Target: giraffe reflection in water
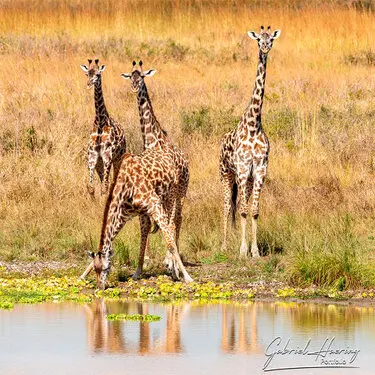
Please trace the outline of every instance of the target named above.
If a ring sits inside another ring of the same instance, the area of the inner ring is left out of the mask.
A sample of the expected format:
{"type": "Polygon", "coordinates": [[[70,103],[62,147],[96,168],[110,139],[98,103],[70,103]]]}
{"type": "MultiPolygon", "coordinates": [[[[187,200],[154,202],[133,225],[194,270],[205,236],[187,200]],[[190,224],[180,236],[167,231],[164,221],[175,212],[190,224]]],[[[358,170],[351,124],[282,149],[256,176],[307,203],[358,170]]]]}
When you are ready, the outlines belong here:
{"type": "Polygon", "coordinates": [[[200,338],[204,341],[209,339],[210,344],[220,348],[223,353],[255,355],[264,353],[265,349],[271,340],[287,331],[289,326],[294,333],[299,334],[308,332],[316,338],[328,329],[333,332],[341,332],[345,328],[344,337],[351,338],[359,325],[366,323],[364,319],[372,319],[373,308],[333,305],[286,302],[261,302],[218,304],[205,304],[189,303],[173,305],[161,305],[145,304],[134,302],[118,302],[114,303],[97,300],[93,304],[85,306],[87,322],[87,335],[89,348],[92,352],[113,353],[128,353],[142,355],[159,355],[173,353],[189,352],[188,345],[184,345],[184,336],[186,344],[192,339],[188,337],[193,331],[200,332],[200,322],[206,321],[205,337],[200,338]],[[112,313],[139,314],[155,314],[155,310],[162,318],[161,322],[107,321],[106,315],[112,313]],[[217,325],[221,321],[221,331],[218,338],[219,342],[212,342],[212,337],[217,336],[217,325]]]}
{"type": "Polygon", "coordinates": [[[96,352],[118,353],[125,352],[125,341],[122,334],[120,322],[117,321],[111,322],[106,319],[106,315],[108,314],[106,303],[102,300],[97,300],[90,305],[85,305],[86,317],[87,318],[86,322],[88,338],[88,344],[91,351],[96,352]]]}
{"type": "Polygon", "coordinates": [[[164,333],[160,335],[160,329],[151,332],[150,323],[146,322],[127,321],[111,321],[107,320],[106,315],[114,313],[137,314],[145,315],[149,313],[149,306],[141,303],[129,304],[115,304],[107,303],[103,300],[96,300],[93,304],[85,306],[87,327],[87,336],[89,348],[92,352],[115,353],[137,353],[141,355],[148,354],[177,353],[184,351],[181,338],[181,329],[180,324],[185,314],[189,308],[189,304],[179,305],[165,305],[165,325],[164,333]],[[132,339],[128,335],[130,329],[134,334],[134,326],[138,331],[137,338],[132,339]]]}
{"type": "Polygon", "coordinates": [[[240,304],[238,305],[230,304],[222,306],[222,329],[221,348],[224,352],[233,353],[260,353],[263,351],[258,342],[257,313],[258,313],[256,305],[252,304],[240,304]]]}
{"type": "Polygon", "coordinates": [[[372,307],[366,308],[358,306],[349,306],[333,304],[303,304],[299,303],[291,304],[289,303],[287,306],[294,331],[298,332],[302,329],[311,331],[315,330],[319,331],[323,327],[330,327],[331,330],[340,330],[344,332],[347,337],[351,337],[356,328],[356,324],[360,322],[363,318],[364,313],[368,313],[374,310],[372,307]]]}

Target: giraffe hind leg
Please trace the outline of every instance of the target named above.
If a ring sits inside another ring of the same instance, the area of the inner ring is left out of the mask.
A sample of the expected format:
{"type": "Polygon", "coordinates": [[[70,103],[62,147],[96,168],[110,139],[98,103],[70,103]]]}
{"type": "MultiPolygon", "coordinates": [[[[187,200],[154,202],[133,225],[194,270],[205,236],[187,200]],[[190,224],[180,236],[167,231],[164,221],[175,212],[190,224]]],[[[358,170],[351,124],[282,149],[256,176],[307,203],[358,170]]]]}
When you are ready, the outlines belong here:
{"type": "Polygon", "coordinates": [[[235,206],[233,206],[233,199],[237,198],[237,196],[234,198],[234,191],[235,187],[234,176],[232,173],[221,175],[221,179],[223,188],[223,196],[224,200],[223,211],[223,234],[222,247],[222,251],[227,251],[227,245],[228,217],[232,209],[233,215],[233,223],[235,216],[235,206]]]}
{"type": "Polygon", "coordinates": [[[172,275],[174,279],[180,279],[180,275],[182,272],[183,279],[185,282],[189,282],[193,281],[193,280],[188,273],[185,268],[182,262],[178,252],[176,243],[175,238],[175,234],[168,222],[168,216],[163,207],[159,199],[155,197],[150,212],[153,218],[158,225],[162,232],[164,237],[167,244],[168,252],[170,253],[171,263],[170,265],[172,269],[171,268],[172,275]]]}

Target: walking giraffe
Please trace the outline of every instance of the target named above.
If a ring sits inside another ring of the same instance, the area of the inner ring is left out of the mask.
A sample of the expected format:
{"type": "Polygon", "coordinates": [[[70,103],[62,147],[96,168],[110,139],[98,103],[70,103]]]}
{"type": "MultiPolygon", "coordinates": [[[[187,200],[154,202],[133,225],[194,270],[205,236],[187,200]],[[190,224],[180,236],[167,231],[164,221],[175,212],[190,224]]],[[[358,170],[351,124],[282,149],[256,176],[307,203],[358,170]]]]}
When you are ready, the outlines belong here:
{"type": "MultiPolygon", "coordinates": [[[[153,76],[156,72],[153,68],[144,72],[142,68],[142,61],[139,62],[139,69],[136,68],[136,62],[133,60],[133,68],[131,73],[125,73],[120,75],[125,79],[130,79],[131,83],[131,90],[137,94],[137,98],[144,149],[156,149],[168,155],[173,161],[173,166],[176,176],[176,183],[173,187],[173,190],[164,204],[167,210],[169,217],[169,222],[175,231],[176,241],[178,245],[180,231],[182,222],[182,209],[188,186],[189,180],[189,168],[188,163],[183,153],[178,147],[174,146],[168,138],[166,131],[162,129],[154,113],[150,98],[147,89],[144,78],[153,76]]],[[[171,261],[168,258],[168,252],[165,262],[171,261]]]]}
{"type": "Polygon", "coordinates": [[[248,247],[246,241],[246,222],[248,210],[248,202],[252,192],[252,235],[251,252],[253,257],[259,257],[259,251],[257,243],[257,221],[259,213],[259,197],[265,178],[267,170],[269,149],[269,141],[262,127],[261,116],[265,84],[267,57],[275,39],[279,38],[280,30],[271,32],[270,25],[266,32],[262,26],[259,34],[249,30],[248,35],[258,42],[259,52],[259,58],[254,90],[249,104],[236,128],[225,135],[221,143],[220,160],[220,178],[223,186],[224,194],[224,231],[222,248],[225,250],[227,246],[227,225],[229,213],[231,209],[234,222],[237,205],[237,195],[239,195],[239,209],[241,216],[242,240],[240,251],[240,257],[248,257],[248,247]]]}
{"type": "Polygon", "coordinates": [[[87,88],[94,87],[95,108],[96,112],[95,118],[88,147],[88,157],[89,179],[88,190],[91,195],[94,195],[94,171],[96,170],[102,185],[101,194],[106,194],[108,190],[110,169],[113,164],[114,174],[115,176],[121,164],[122,155],[126,152],[126,140],[121,126],[109,116],[104,101],[102,90],[101,75],[105,68],[105,65],[98,66],[99,60],[96,58],[94,62],[89,58],[89,66],[81,65],[81,67],[88,77],[87,88]]]}
{"type": "Polygon", "coordinates": [[[135,216],[140,216],[141,228],[141,243],[137,270],[132,279],[138,279],[142,273],[147,236],[150,231],[152,218],[161,230],[166,241],[169,256],[167,265],[174,279],[180,279],[181,272],[184,282],[192,281],[184,266],[178,253],[174,228],[169,222],[169,217],[163,203],[170,200],[170,195],[174,190],[174,185],[176,181],[176,174],[173,157],[163,151],[152,149],[147,149],[140,155],[125,154],[119,171],[114,182],[111,186],[109,194],[107,198],[102,227],[99,249],[96,254],[92,253],[93,261],[80,278],[84,278],[93,267],[96,273],[98,288],[104,289],[106,280],[110,270],[113,251],[112,245],[113,241],[126,222],[135,216]]]}

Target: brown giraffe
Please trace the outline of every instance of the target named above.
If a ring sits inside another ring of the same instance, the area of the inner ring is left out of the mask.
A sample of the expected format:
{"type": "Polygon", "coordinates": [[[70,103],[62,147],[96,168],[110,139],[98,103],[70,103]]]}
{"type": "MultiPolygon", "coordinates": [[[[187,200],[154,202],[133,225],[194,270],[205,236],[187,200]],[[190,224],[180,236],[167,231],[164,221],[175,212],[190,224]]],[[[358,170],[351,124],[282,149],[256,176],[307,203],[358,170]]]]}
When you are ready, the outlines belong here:
{"type": "Polygon", "coordinates": [[[240,249],[240,257],[248,257],[248,247],[246,241],[246,221],[248,210],[248,202],[252,192],[252,238],[251,251],[253,257],[260,257],[257,242],[257,221],[259,213],[259,197],[265,178],[268,164],[269,142],[261,124],[261,114],[265,84],[267,57],[275,39],[279,37],[280,31],[271,32],[270,27],[265,31],[262,25],[259,35],[250,30],[247,35],[258,42],[259,52],[259,58],[254,90],[250,102],[241,119],[236,129],[226,134],[221,142],[220,161],[220,178],[223,185],[224,195],[224,233],[222,246],[225,251],[227,244],[227,223],[229,213],[232,209],[233,221],[235,217],[237,202],[237,195],[239,195],[239,210],[241,215],[242,241],[240,249]]]}
{"type": "Polygon", "coordinates": [[[94,193],[94,171],[96,170],[102,184],[102,194],[106,194],[108,190],[110,169],[113,163],[114,174],[116,174],[121,164],[122,155],[126,152],[126,140],[121,126],[109,116],[104,102],[102,90],[101,75],[105,68],[105,65],[98,66],[99,60],[96,58],[94,62],[89,58],[89,66],[81,65],[82,69],[88,77],[87,87],[88,89],[94,86],[94,94],[96,114],[91,134],[91,138],[88,145],[88,166],[90,175],[89,179],[88,190],[92,196],[94,193]]]}
{"type": "MultiPolygon", "coordinates": [[[[162,129],[154,113],[151,102],[144,79],[153,76],[157,71],[152,69],[145,71],[142,68],[142,61],[139,62],[139,68],[137,69],[135,60],[133,62],[133,68],[131,73],[125,73],[120,75],[125,79],[130,79],[131,83],[131,90],[137,94],[137,98],[143,142],[144,150],[151,149],[155,149],[161,151],[173,160],[173,166],[176,176],[176,182],[171,193],[168,197],[168,201],[164,203],[168,213],[170,223],[175,231],[176,242],[178,245],[180,231],[182,222],[182,209],[188,186],[189,180],[189,168],[188,163],[183,153],[178,147],[174,146],[168,138],[166,131],[162,129]]],[[[166,264],[171,262],[170,255],[168,252],[165,260],[166,264]]]]}
{"type": "Polygon", "coordinates": [[[140,216],[141,228],[141,240],[138,267],[132,279],[138,279],[142,273],[147,237],[151,227],[151,217],[161,230],[166,241],[169,257],[168,267],[175,279],[180,279],[181,272],[184,282],[192,281],[184,266],[178,253],[174,228],[170,224],[164,202],[168,202],[173,191],[177,176],[174,166],[174,160],[170,155],[155,149],[147,149],[140,155],[125,154],[120,168],[107,198],[103,221],[99,248],[96,254],[92,253],[93,261],[81,277],[85,277],[93,267],[96,272],[98,288],[103,289],[111,266],[111,258],[113,254],[112,242],[125,223],[135,216],[140,216]]]}

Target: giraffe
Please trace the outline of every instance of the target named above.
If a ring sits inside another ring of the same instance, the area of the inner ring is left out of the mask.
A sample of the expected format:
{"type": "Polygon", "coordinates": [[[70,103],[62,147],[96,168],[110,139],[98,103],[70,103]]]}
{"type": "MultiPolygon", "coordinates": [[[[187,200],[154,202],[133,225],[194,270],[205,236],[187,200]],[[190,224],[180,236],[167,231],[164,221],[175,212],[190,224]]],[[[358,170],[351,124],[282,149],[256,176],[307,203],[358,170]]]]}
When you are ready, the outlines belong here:
{"type": "MultiPolygon", "coordinates": [[[[173,190],[165,204],[167,208],[170,223],[175,231],[176,243],[178,244],[182,220],[182,211],[189,181],[189,167],[188,162],[182,151],[169,140],[166,131],[160,125],[155,115],[145,82],[145,77],[152,77],[157,71],[153,69],[143,71],[142,67],[143,63],[139,60],[139,68],[136,67],[136,62],[132,61],[133,68],[131,73],[125,73],[121,74],[122,78],[131,80],[131,91],[137,94],[137,99],[144,150],[151,149],[161,150],[173,160],[177,183],[173,186],[173,190]]],[[[168,252],[165,261],[166,265],[171,262],[170,254],[168,252]]]]}
{"type": "Polygon", "coordinates": [[[88,59],[89,66],[81,65],[82,69],[88,77],[87,88],[89,89],[94,86],[94,91],[95,107],[96,113],[94,122],[88,147],[88,157],[89,179],[88,190],[91,195],[94,195],[94,171],[96,170],[99,176],[102,186],[101,193],[105,195],[108,191],[110,169],[113,163],[114,174],[116,174],[120,166],[122,157],[126,150],[126,140],[121,126],[109,116],[104,101],[102,89],[101,77],[102,73],[105,69],[105,65],[99,66],[99,58],[94,61],[88,59]]]}
{"type": "Polygon", "coordinates": [[[140,155],[125,154],[122,161],[121,166],[110,189],[107,199],[104,214],[100,241],[97,253],[91,253],[93,260],[81,277],[85,277],[91,269],[95,269],[97,280],[97,286],[100,290],[105,288],[105,283],[111,267],[111,258],[113,254],[112,243],[118,233],[129,220],[136,216],[140,216],[141,228],[141,239],[138,266],[133,278],[138,279],[142,273],[147,238],[151,227],[151,218],[161,230],[166,242],[169,256],[167,265],[174,279],[180,279],[181,273],[184,282],[189,282],[193,281],[183,265],[177,249],[175,230],[169,222],[168,214],[163,203],[170,200],[169,196],[173,192],[177,177],[173,159],[170,155],[158,150],[147,149],[140,155]]]}
{"type": "Polygon", "coordinates": [[[224,231],[222,247],[224,251],[227,246],[227,220],[231,210],[234,224],[237,205],[237,194],[239,199],[239,209],[241,216],[242,240],[240,250],[240,257],[248,257],[248,247],[246,241],[246,224],[248,209],[248,201],[252,193],[252,235],[251,252],[253,257],[259,257],[259,251],[257,243],[257,223],[259,212],[259,202],[260,194],[265,178],[267,170],[269,150],[269,142],[261,123],[261,113],[264,93],[266,73],[267,56],[273,45],[273,41],[280,36],[281,30],[271,31],[270,25],[266,32],[262,26],[259,34],[252,31],[248,32],[249,37],[257,41],[259,49],[259,57],[254,89],[250,102],[242,116],[236,129],[224,135],[221,145],[220,156],[220,178],[223,186],[224,198],[224,231]]]}

